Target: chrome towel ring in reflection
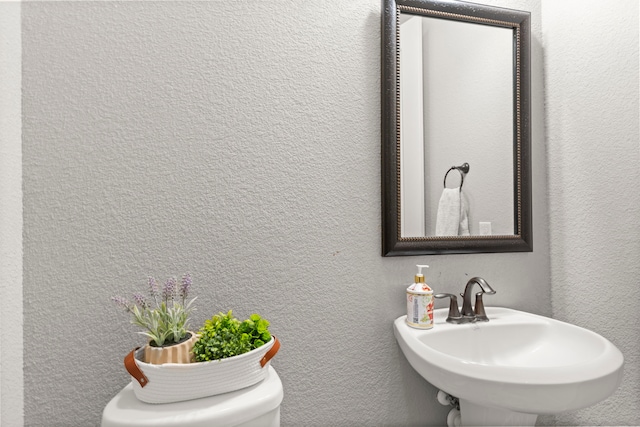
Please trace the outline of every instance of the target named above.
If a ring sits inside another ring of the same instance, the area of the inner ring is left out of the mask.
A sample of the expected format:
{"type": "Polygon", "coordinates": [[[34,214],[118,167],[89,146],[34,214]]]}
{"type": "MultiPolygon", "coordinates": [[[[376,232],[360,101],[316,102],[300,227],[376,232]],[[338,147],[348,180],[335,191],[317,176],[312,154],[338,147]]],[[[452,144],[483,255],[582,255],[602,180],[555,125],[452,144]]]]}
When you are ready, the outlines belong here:
{"type": "Polygon", "coordinates": [[[453,170],[458,170],[461,176],[460,190],[462,189],[464,178],[469,171],[470,167],[470,165],[466,162],[459,166],[452,166],[446,173],[444,177],[444,188],[446,188],[446,183],[447,175],[453,170]]]}

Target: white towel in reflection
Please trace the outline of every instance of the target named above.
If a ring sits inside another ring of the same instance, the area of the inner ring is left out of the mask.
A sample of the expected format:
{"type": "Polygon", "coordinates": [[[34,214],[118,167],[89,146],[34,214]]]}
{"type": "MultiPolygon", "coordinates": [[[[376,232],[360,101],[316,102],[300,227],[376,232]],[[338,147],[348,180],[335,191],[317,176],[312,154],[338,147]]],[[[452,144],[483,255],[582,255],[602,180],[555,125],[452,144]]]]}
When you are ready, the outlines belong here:
{"type": "Polygon", "coordinates": [[[438,236],[448,236],[469,235],[468,216],[468,206],[459,188],[445,188],[441,196],[438,207],[436,225],[436,230],[435,234],[438,236]]]}
{"type": "Polygon", "coordinates": [[[458,233],[459,236],[466,236],[470,235],[469,228],[469,218],[468,220],[469,212],[469,207],[464,194],[460,190],[460,219],[458,233]]]}

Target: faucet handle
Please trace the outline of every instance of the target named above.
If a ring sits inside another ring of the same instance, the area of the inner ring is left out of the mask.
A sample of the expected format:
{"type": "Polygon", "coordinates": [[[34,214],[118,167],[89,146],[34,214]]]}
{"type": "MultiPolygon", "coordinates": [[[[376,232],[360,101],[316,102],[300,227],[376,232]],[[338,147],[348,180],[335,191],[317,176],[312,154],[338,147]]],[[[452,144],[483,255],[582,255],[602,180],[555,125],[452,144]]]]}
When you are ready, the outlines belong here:
{"type": "Polygon", "coordinates": [[[486,314],[482,296],[484,293],[491,294],[495,294],[495,290],[494,292],[480,292],[476,293],[475,307],[474,311],[475,313],[476,321],[490,321],[486,314]]]}
{"type": "Polygon", "coordinates": [[[456,295],[448,293],[440,293],[433,296],[436,298],[445,298],[450,297],[450,305],[448,315],[446,321],[450,323],[459,323],[462,318],[459,309],[456,295]]]}

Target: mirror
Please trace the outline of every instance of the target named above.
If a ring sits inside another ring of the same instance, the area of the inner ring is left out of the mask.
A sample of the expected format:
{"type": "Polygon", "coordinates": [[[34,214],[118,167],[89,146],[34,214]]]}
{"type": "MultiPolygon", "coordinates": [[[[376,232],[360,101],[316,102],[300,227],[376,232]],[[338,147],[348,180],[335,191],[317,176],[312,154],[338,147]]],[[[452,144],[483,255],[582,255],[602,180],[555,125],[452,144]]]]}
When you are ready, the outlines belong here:
{"type": "Polygon", "coordinates": [[[531,251],[530,76],[529,57],[530,13],[457,1],[431,0],[385,0],[383,13],[382,140],[383,256],[489,252],[531,251]]]}

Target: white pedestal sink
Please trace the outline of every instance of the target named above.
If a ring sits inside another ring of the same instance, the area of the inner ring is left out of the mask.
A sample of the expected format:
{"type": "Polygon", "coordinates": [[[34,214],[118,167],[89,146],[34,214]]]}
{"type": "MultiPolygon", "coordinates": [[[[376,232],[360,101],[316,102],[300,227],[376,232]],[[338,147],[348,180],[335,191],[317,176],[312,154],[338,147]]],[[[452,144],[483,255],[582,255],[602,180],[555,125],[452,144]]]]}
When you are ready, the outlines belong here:
{"type": "Polygon", "coordinates": [[[538,414],[552,414],[571,411],[592,405],[610,396],[620,384],[624,359],[620,351],[608,340],[589,330],[549,318],[506,308],[487,307],[486,311],[490,321],[464,324],[446,323],[447,309],[434,310],[434,328],[425,331],[407,326],[404,315],[394,321],[394,332],[401,349],[413,368],[430,383],[460,400],[462,426],[534,426],[538,414]]]}

